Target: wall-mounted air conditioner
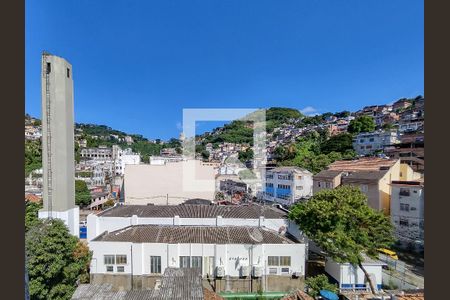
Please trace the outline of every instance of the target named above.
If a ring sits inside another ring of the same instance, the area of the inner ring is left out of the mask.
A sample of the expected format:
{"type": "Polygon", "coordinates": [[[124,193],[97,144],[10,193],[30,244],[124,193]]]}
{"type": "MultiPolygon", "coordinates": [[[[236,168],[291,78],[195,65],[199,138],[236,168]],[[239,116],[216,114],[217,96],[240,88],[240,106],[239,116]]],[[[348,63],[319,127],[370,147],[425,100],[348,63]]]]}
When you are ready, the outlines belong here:
{"type": "Polygon", "coordinates": [[[250,266],[241,266],[240,273],[241,277],[246,277],[250,276],[251,268],[250,266]]]}
{"type": "Polygon", "coordinates": [[[263,272],[262,267],[258,266],[253,266],[253,277],[256,277],[257,278],[262,276],[263,274],[263,272]]]}
{"type": "Polygon", "coordinates": [[[225,270],[224,266],[217,266],[216,271],[216,277],[221,278],[225,276],[225,270]]]}

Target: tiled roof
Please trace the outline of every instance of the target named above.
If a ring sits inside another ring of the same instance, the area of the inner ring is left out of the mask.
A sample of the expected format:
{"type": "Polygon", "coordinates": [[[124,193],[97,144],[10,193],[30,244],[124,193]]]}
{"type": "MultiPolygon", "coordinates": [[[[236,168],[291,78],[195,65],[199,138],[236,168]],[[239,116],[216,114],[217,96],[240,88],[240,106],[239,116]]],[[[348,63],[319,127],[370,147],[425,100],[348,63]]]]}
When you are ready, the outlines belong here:
{"type": "Polygon", "coordinates": [[[297,171],[305,173],[311,173],[311,172],[303,168],[295,167],[291,167],[287,166],[285,167],[277,167],[270,170],[268,171],[275,172],[288,172],[297,171]]]}
{"type": "Polygon", "coordinates": [[[342,171],[336,170],[322,170],[322,171],[315,175],[314,176],[315,180],[316,178],[327,179],[332,179],[336,177],[337,176],[342,173],[342,171]]]}
{"type": "Polygon", "coordinates": [[[263,216],[267,219],[281,219],[286,218],[287,214],[283,211],[273,207],[254,204],[253,205],[229,206],[207,205],[197,205],[194,204],[190,205],[118,205],[111,209],[105,211],[98,215],[104,217],[130,217],[133,215],[137,215],[138,217],[159,218],[172,218],[177,215],[181,218],[215,218],[218,216],[225,218],[252,219],[257,219],[261,216],[263,216]]]}
{"type": "Polygon", "coordinates": [[[372,157],[374,158],[363,158],[352,160],[345,160],[337,161],[333,163],[328,166],[328,170],[341,171],[349,172],[356,171],[377,171],[381,168],[386,167],[391,168],[399,159],[390,159],[378,158],[372,157]]]}
{"type": "Polygon", "coordinates": [[[37,203],[43,200],[42,199],[42,198],[36,195],[32,194],[25,194],[25,201],[33,202],[37,203]]]}
{"type": "Polygon", "coordinates": [[[111,232],[106,232],[94,239],[93,241],[102,241],[144,243],[175,243],[186,244],[190,243],[199,244],[290,244],[295,243],[295,239],[290,236],[284,236],[275,231],[263,227],[241,226],[183,226],[161,225],[135,225],[111,232]]]}
{"type": "Polygon", "coordinates": [[[348,183],[355,181],[365,180],[369,181],[378,180],[382,178],[388,171],[389,170],[382,170],[380,171],[358,171],[350,173],[346,176],[342,177],[342,182],[343,184],[348,183]]]}

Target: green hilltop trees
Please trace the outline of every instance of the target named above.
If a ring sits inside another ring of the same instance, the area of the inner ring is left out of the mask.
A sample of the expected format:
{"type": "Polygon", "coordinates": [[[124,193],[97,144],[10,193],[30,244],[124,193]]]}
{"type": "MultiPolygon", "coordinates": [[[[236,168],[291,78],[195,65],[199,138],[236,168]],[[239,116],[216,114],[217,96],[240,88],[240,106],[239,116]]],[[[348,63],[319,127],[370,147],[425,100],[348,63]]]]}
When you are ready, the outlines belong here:
{"type": "Polygon", "coordinates": [[[305,202],[300,202],[293,206],[289,214],[289,218],[297,223],[299,228],[308,238],[312,240],[335,261],[341,263],[347,262],[362,269],[369,283],[372,293],[376,293],[372,280],[362,264],[364,260],[364,255],[377,258],[377,248],[388,248],[394,241],[392,224],[387,216],[370,208],[367,204],[367,198],[358,188],[349,186],[342,186],[335,189],[321,191],[305,202]]]}
{"type": "Polygon", "coordinates": [[[372,132],[376,129],[376,125],[373,118],[369,116],[360,116],[355,119],[350,121],[348,128],[348,132],[355,134],[357,134],[361,132],[372,132]]]}

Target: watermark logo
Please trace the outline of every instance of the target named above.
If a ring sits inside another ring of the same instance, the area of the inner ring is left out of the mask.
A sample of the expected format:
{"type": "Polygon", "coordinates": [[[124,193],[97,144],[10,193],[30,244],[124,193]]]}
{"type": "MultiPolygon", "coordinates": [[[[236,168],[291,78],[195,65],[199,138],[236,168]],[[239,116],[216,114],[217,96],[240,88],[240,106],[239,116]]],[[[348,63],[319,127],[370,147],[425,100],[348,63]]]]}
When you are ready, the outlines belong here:
{"type": "Polygon", "coordinates": [[[200,142],[196,138],[196,122],[215,121],[242,121],[247,126],[253,128],[253,138],[250,144],[253,154],[252,162],[250,168],[247,167],[237,159],[237,153],[227,156],[230,153],[225,153],[225,159],[221,160],[219,170],[225,166],[233,165],[235,169],[239,171],[238,175],[242,181],[252,188],[253,191],[260,190],[265,179],[265,166],[267,161],[266,134],[266,109],[206,109],[183,109],[183,156],[185,159],[183,162],[183,191],[211,192],[215,192],[216,188],[214,178],[208,179],[199,179],[196,175],[196,170],[200,163],[196,158],[196,145],[200,142]]]}

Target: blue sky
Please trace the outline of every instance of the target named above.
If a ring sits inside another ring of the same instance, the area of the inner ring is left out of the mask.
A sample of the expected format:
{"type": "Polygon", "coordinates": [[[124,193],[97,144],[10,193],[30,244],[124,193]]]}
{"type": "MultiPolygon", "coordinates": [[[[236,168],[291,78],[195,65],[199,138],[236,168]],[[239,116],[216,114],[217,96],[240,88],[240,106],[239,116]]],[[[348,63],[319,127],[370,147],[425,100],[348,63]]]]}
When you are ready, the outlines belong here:
{"type": "Polygon", "coordinates": [[[26,0],[26,113],[40,117],[40,58],[42,50],[64,57],[73,65],[75,116],[76,122],[104,124],[130,133],[139,133],[149,138],[168,139],[179,135],[183,108],[245,108],[278,106],[309,110],[309,113],[323,113],[329,111],[356,110],[366,105],[388,103],[400,98],[424,94],[424,34],[423,1],[409,0],[286,0],[282,1],[250,0],[129,1],[77,0],[54,1],[42,0],[26,0]]]}

